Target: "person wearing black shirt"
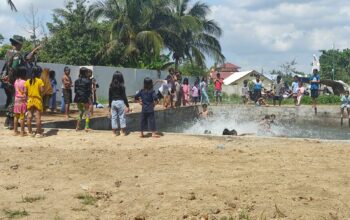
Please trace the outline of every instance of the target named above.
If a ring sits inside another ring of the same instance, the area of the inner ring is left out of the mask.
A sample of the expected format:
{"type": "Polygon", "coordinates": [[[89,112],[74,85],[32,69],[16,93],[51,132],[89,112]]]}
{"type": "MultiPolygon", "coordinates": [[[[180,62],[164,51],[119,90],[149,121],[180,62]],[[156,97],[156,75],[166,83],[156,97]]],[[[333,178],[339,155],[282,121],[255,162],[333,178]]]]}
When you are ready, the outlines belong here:
{"type": "Polygon", "coordinates": [[[111,113],[111,117],[112,130],[115,135],[119,135],[124,136],[126,135],[125,127],[126,129],[126,116],[125,116],[129,111],[129,105],[126,94],[125,90],[123,74],[121,72],[117,71],[113,76],[112,81],[110,85],[109,92],[109,106],[111,113]],[[120,129],[120,134],[118,131],[119,127],[120,129]]]}
{"type": "Polygon", "coordinates": [[[79,114],[77,121],[76,128],[77,131],[80,130],[80,123],[83,118],[84,114],[85,116],[85,131],[89,131],[90,129],[89,124],[90,118],[89,103],[92,92],[91,80],[89,80],[87,76],[88,70],[87,68],[83,67],[82,69],[81,67],[79,74],[79,78],[75,81],[74,86],[75,95],[74,102],[77,103],[79,114]]]}

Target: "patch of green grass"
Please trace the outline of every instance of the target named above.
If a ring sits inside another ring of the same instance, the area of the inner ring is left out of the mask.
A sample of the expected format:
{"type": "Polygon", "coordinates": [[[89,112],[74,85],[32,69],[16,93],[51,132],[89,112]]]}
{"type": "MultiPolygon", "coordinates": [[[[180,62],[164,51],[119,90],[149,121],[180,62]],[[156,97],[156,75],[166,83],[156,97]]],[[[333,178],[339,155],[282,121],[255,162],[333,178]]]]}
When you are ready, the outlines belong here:
{"type": "Polygon", "coordinates": [[[3,210],[3,211],[7,218],[11,219],[15,218],[19,218],[24,217],[29,215],[29,214],[26,210],[22,209],[24,210],[8,210],[7,209],[3,210]]]}
{"type": "Polygon", "coordinates": [[[75,198],[79,199],[80,201],[81,199],[82,204],[87,205],[93,205],[97,202],[97,198],[96,198],[93,196],[89,194],[85,193],[86,194],[78,194],[75,198]]]}
{"type": "Polygon", "coordinates": [[[18,186],[13,184],[10,184],[2,186],[5,190],[9,190],[18,189],[18,186]]]}
{"type": "Polygon", "coordinates": [[[46,198],[43,196],[24,196],[26,197],[22,197],[22,202],[27,203],[32,203],[40,200],[44,200],[46,198]]]}

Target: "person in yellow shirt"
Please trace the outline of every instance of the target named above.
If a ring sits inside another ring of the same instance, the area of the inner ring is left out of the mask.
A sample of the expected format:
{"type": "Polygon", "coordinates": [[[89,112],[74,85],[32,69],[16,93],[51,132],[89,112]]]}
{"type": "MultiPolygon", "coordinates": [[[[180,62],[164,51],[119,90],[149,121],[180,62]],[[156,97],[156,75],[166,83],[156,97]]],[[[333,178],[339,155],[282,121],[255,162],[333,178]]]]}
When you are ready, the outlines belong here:
{"type": "Polygon", "coordinates": [[[29,133],[34,137],[43,137],[43,132],[41,128],[41,114],[43,111],[43,103],[42,94],[44,91],[44,84],[40,77],[41,70],[40,67],[35,67],[33,70],[33,74],[31,78],[32,79],[27,80],[25,84],[26,89],[28,94],[27,109],[28,110],[27,125],[29,133]],[[36,122],[36,132],[34,133],[32,132],[32,128],[31,124],[32,120],[34,114],[35,114],[36,122]]]}

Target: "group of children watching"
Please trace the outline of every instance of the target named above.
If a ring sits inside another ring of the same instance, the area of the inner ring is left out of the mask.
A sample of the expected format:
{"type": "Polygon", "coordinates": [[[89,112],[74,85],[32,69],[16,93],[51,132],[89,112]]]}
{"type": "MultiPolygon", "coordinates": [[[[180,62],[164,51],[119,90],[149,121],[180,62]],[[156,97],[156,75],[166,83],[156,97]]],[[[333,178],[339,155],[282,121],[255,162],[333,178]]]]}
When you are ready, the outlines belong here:
{"type": "Polygon", "coordinates": [[[171,68],[168,75],[165,80],[156,80],[153,85],[155,88],[157,84],[160,84],[157,94],[160,100],[163,99],[163,105],[164,109],[192,105],[197,105],[198,102],[209,104],[208,87],[208,78],[203,76],[201,80],[198,76],[192,86],[191,86],[187,77],[182,80],[181,72],[176,72],[171,68]]]}

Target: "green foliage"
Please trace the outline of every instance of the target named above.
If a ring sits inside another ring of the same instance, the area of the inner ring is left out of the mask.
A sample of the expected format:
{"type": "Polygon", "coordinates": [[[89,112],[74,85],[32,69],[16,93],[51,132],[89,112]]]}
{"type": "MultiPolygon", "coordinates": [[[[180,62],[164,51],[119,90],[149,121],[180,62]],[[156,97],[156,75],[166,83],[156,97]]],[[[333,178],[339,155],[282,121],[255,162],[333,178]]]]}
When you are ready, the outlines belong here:
{"type": "Polygon", "coordinates": [[[12,46],[8,44],[5,44],[1,46],[0,49],[0,59],[4,59],[5,56],[7,51],[12,48],[12,46]]]}
{"type": "Polygon", "coordinates": [[[173,0],[102,0],[90,5],[87,0],[72,0],[66,2],[65,8],[53,10],[52,22],[46,24],[50,34],[39,41],[44,47],[39,54],[39,60],[43,62],[50,62],[77,65],[108,65],[161,70],[172,65],[173,58],[176,70],[182,61],[187,60],[191,62],[191,66],[185,66],[192,75],[202,76],[205,68],[205,58],[210,57],[219,62],[223,62],[224,58],[218,38],[222,35],[222,31],[216,22],[208,19],[210,9],[207,4],[196,2],[190,5],[190,0],[177,1],[173,0]],[[165,51],[169,51],[168,56],[160,55],[165,51]]]}
{"type": "Polygon", "coordinates": [[[30,215],[29,214],[26,210],[8,210],[7,209],[3,210],[3,211],[7,218],[11,219],[16,218],[20,218],[26,216],[30,215]]]}
{"type": "Polygon", "coordinates": [[[209,71],[204,67],[200,66],[195,63],[188,61],[186,62],[180,66],[179,70],[185,75],[190,76],[199,76],[197,77],[203,76],[207,76],[209,71]]]}
{"type": "Polygon", "coordinates": [[[2,34],[0,34],[0,44],[2,44],[4,40],[4,38],[2,34]]]}
{"type": "Polygon", "coordinates": [[[48,62],[62,63],[66,64],[83,65],[98,64],[95,59],[97,51],[102,47],[102,43],[101,36],[104,32],[103,27],[92,15],[91,10],[86,5],[86,0],[77,0],[73,1],[68,1],[65,9],[55,9],[53,15],[53,22],[46,24],[49,30],[51,35],[49,38],[42,40],[45,46],[44,50],[40,53],[40,57],[41,61],[48,62]]]}
{"type": "MultiPolygon", "coordinates": [[[[317,102],[318,104],[325,105],[340,105],[340,98],[339,96],[331,95],[322,95],[318,97],[317,102]]],[[[312,103],[312,98],[309,96],[303,96],[301,104],[304,105],[311,105],[312,103]]],[[[282,105],[294,105],[294,99],[292,98],[287,98],[289,99],[285,99],[282,101],[282,105]]],[[[268,101],[268,102],[271,106],[273,103],[272,99],[268,101]]]]}
{"type": "Polygon", "coordinates": [[[322,50],[322,55],[320,56],[321,72],[321,78],[326,79],[333,79],[333,65],[334,63],[335,71],[335,80],[341,80],[349,84],[350,82],[350,49],[345,49],[341,51],[339,50],[322,50]]]}
{"type": "Polygon", "coordinates": [[[97,198],[96,198],[93,196],[89,194],[85,193],[86,194],[80,194],[75,197],[80,200],[81,200],[82,204],[87,205],[93,205],[97,202],[97,198]]]}

